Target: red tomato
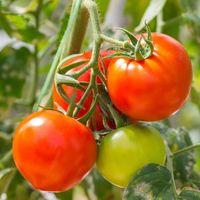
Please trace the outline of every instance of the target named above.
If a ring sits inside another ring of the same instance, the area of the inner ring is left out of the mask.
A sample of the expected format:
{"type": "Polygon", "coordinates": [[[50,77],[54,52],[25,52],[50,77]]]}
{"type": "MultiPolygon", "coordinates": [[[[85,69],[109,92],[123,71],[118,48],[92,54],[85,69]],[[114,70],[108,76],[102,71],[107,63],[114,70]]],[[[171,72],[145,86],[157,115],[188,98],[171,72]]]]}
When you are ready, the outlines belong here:
{"type": "Polygon", "coordinates": [[[107,74],[107,82],[109,94],[114,105],[122,112],[126,115],[135,120],[149,121],[160,120],[168,117],[179,109],[185,102],[190,90],[192,77],[192,69],[189,57],[186,51],[180,43],[174,39],[166,35],[158,33],[152,33],[154,48],[153,55],[143,61],[137,61],[122,57],[113,59],[109,66],[107,74]]]}
{"type": "Polygon", "coordinates": [[[44,110],[32,114],[25,118],[18,126],[15,132],[13,143],[13,153],[15,164],[21,173],[32,185],[36,189],[47,191],[63,191],[72,188],[84,178],[92,167],[96,159],[96,142],[90,129],[85,126],[74,119],[66,116],[56,111],[50,110],[44,110]]]}
{"type": "MultiPolygon", "coordinates": [[[[96,124],[96,130],[100,130],[104,129],[103,122],[103,115],[99,105],[97,103],[97,105],[94,112],[95,123],[94,121],[91,121],[91,122],[96,124]]],[[[53,101],[55,102],[65,110],[69,109],[68,108],[68,104],[59,94],[56,89],[55,85],[54,83],[53,97],[53,101]]],[[[86,60],[90,60],[91,58],[92,52],[86,52],[81,55],[71,59],[67,61],[67,62],[63,65],[67,67],[69,65],[75,62],[85,61],[86,60]]],[[[88,96],[86,100],[83,105],[83,107],[79,112],[77,116],[77,118],[81,117],[88,112],[89,109],[91,105],[93,97],[92,92],[88,95],[88,96]]],[[[89,69],[88,71],[81,75],[78,79],[81,82],[89,82],[90,80],[90,76],[91,72],[89,69]]],[[[64,85],[62,86],[66,93],[69,97],[72,97],[74,90],[74,88],[69,86],[64,85]]],[[[75,102],[78,102],[81,98],[84,92],[80,90],[77,90],[76,93],[76,97],[75,102]]],[[[112,52],[110,51],[103,51],[102,49],[101,54],[102,58],[107,56],[111,55],[112,52]]],[[[108,66],[110,62],[110,59],[105,59],[104,62],[105,67],[109,67],[108,66]]],[[[72,71],[76,71],[79,70],[85,66],[87,64],[84,64],[80,66],[72,70],[72,71]]],[[[97,83],[101,84],[101,80],[97,77],[97,83]]],[[[99,66],[102,70],[102,64],[99,60],[99,66]]],[[[91,124],[91,128],[94,129],[92,125],[91,124]]]]}

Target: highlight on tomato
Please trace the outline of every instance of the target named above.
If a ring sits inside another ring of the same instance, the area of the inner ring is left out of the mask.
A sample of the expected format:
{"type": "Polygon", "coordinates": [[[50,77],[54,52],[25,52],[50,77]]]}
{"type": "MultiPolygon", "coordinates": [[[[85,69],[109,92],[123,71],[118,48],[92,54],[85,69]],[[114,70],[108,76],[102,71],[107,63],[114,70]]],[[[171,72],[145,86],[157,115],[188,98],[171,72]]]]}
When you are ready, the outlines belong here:
{"type": "Polygon", "coordinates": [[[167,35],[159,33],[152,33],[152,43],[154,47],[152,55],[142,60],[135,60],[122,56],[115,58],[113,58],[109,66],[107,74],[107,82],[109,95],[114,105],[123,113],[134,120],[143,121],[153,121],[165,119],[180,109],[186,101],[190,91],[192,78],[192,66],[188,55],[185,49],[179,42],[167,35]]]}
{"type": "Polygon", "coordinates": [[[129,125],[112,131],[107,135],[103,139],[99,147],[98,152],[96,165],[98,170],[104,178],[113,184],[117,186],[122,188],[126,187],[134,175],[147,164],[153,163],[157,164],[164,165],[166,156],[165,145],[163,140],[159,132],[153,128],[141,125],[129,125]]]}
{"type": "MultiPolygon", "coordinates": [[[[104,129],[103,122],[103,113],[98,103],[94,111],[94,117],[91,118],[90,128],[98,131],[104,129]],[[92,125],[95,124],[95,127],[92,125]]],[[[66,67],[71,64],[78,62],[90,60],[92,55],[92,51],[87,51],[89,52],[84,52],[84,53],[68,60],[64,65],[64,67],[66,67]]],[[[78,113],[76,117],[77,118],[81,117],[86,114],[89,110],[92,103],[93,97],[92,92],[90,92],[83,105],[82,108],[78,113]]],[[[69,105],[60,95],[56,89],[56,87],[54,83],[53,92],[53,102],[55,102],[65,110],[67,110],[69,105]]],[[[101,68],[102,71],[104,66],[107,70],[108,65],[109,67],[110,59],[102,59],[112,54],[112,51],[101,50],[100,52],[101,58],[99,58],[99,63],[98,63],[100,70],[101,68]]],[[[83,82],[89,83],[91,75],[91,70],[88,70],[77,79],[78,81],[83,82]]],[[[63,84],[63,88],[67,95],[71,98],[74,92],[74,88],[63,84]]],[[[84,93],[85,92],[77,88],[76,93],[75,103],[76,103],[80,100],[84,93]]],[[[85,63],[69,71],[68,73],[77,71],[84,67],[87,63],[85,63]]],[[[97,79],[97,83],[101,85],[102,82],[98,76],[97,79]]],[[[55,109],[57,107],[55,103],[54,105],[55,109]]],[[[112,126],[114,124],[110,123],[111,127],[112,126]]]]}
{"type": "Polygon", "coordinates": [[[96,159],[96,142],[90,129],[76,120],[64,115],[57,111],[49,110],[43,110],[32,114],[25,118],[18,126],[15,132],[13,143],[13,154],[15,163],[18,169],[26,180],[35,188],[39,190],[58,192],[64,191],[69,189],[81,182],[91,169],[96,159]]]}

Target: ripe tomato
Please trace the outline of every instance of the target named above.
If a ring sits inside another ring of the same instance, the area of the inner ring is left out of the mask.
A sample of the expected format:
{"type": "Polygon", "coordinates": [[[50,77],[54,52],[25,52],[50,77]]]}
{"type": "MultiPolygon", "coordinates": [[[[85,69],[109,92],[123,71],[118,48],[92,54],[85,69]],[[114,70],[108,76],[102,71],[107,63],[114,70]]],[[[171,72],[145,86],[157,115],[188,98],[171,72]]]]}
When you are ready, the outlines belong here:
{"type": "Polygon", "coordinates": [[[107,74],[107,79],[108,91],[112,101],[117,108],[126,115],[135,120],[149,121],[160,120],[168,117],[179,109],[185,102],[190,90],[192,77],[192,69],[190,60],[186,51],[181,44],[174,39],[166,35],[158,33],[152,33],[152,36],[154,48],[153,54],[147,59],[140,61],[131,60],[123,57],[119,58],[114,58],[110,63],[107,74]]]}
{"type": "MultiPolygon", "coordinates": [[[[104,129],[103,122],[102,112],[99,105],[97,103],[97,105],[94,112],[94,116],[95,122],[91,120],[91,128],[94,129],[92,125],[94,122],[96,126],[96,130],[100,130],[104,129]]],[[[55,85],[54,83],[53,96],[53,101],[55,102],[65,110],[67,110],[68,106],[68,104],[59,94],[56,89],[55,85]]],[[[81,55],[71,59],[67,61],[64,65],[66,67],[71,64],[75,62],[85,61],[91,59],[92,52],[86,52],[81,55]]],[[[93,96],[91,91],[83,105],[83,107],[79,112],[77,116],[77,118],[81,117],[88,112],[92,102],[93,96]]],[[[81,82],[88,82],[90,81],[90,77],[91,71],[89,70],[82,75],[77,79],[81,82]]],[[[74,90],[74,88],[69,86],[64,85],[62,86],[66,93],[69,97],[72,97],[74,90]]],[[[77,103],[81,98],[84,92],[80,90],[77,89],[75,102],[77,103]]],[[[102,58],[111,55],[112,51],[103,51],[103,50],[99,53],[101,53],[102,58]]],[[[77,71],[84,67],[87,64],[84,64],[80,66],[71,70],[72,71],[77,71]]],[[[110,62],[110,59],[105,59],[104,62],[105,67],[109,67],[108,66],[110,62]]],[[[101,85],[101,80],[97,77],[97,83],[101,85]]],[[[99,66],[102,70],[102,64],[99,60],[99,66]]]]}
{"type": "Polygon", "coordinates": [[[100,145],[98,153],[96,166],[99,171],[103,177],[113,184],[120,187],[126,187],[135,173],[149,163],[164,164],[166,155],[165,154],[165,146],[163,140],[158,132],[154,129],[149,127],[129,125],[129,126],[124,127],[114,130],[105,137],[100,145]]]}
{"type": "Polygon", "coordinates": [[[50,110],[45,110],[31,114],[20,123],[15,132],[13,143],[13,153],[15,164],[21,173],[32,185],[36,189],[47,191],[63,191],[71,188],[80,182],[87,174],[92,167],[96,159],[96,142],[90,129],[85,126],[74,119],[66,116],[56,111],[50,110]]]}

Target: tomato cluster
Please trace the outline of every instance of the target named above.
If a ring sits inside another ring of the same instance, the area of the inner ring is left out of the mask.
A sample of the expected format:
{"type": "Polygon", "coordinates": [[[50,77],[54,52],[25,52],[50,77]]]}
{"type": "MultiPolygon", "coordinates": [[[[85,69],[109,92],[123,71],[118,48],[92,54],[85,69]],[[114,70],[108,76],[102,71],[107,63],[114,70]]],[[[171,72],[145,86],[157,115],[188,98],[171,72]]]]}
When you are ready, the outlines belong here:
{"type": "MultiPolygon", "coordinates": [[[[99,57],[98,66],[101,72],[106,74],[107,88],[104,88],[108,93],[111,100],[110,103],[117,112],[125,118],[124,126],[116,128],[112,114],[108,122],[113,130],[105,136],[100,134],[98,138],[100,142],[97,152],[97,145],[93,135],[93,131],[105,131],[106,127],[103,121],[105,113],[101,106],[101,101],[96,104],[93,114],[89,119],[90,123],[89,128],[84,124],[80,123],[77,119],[87,114],[90,109],[94,97],[93,90],[89,93],[80,110],[74,119],[54,110],[45,110],[33,113],[23,120],[18,126],[15,132],[13,143],[13,151],[15,163],[17,167],[22,174],[31,184],[36,189],[48,191],[63,191],[71,188],[78,184],[88,173],[96,162],[97,168],[103,177],[115,185],[122,187],[126,187],[133,175],[147,164],[151,163],[155,163],[163,165],[165,161],[165,147],[163,139],[157,131],[149,126],[139,124],[135,125],[131,124],[127,125],[127,122],[135,121],[152,121],[165,119],[181,108],[188,96],[191,84],[192,76],[192,70],[189,58],[185,50],[181,44],[170,37],[163,34],[153,33],[152,38],[154,49],[151,56],[143,60],[134,60],[123,56],[106,59],[106,57],[114,52],[100,51],[101,58],[105,58],[103,61],[99,57]]],[[[91,52],[86,52],[68,60],[62,67],[66,68],[70,65],[82,61],[86,61],[91,59],[91,52]]],[[[55,83],[53,94],[53,101],[65,110],[69,108],[69,103],[64,100],[57,91],[55,83]]],[[[80,82],[89,83],[91,78],[91,68],[76,79],[80,82]]],[[[71,86],[61,85],[67,96],[72,97],[75,89],[71,86]]],[[[105,98],[97,86],[104,86],[100,76],[96,77],[97,90],[102,99],[105,98]]],[[[76,94],[75,103],[78,103],[85,91],[77,89],[76,94]]],[[[87,62],[67,72],[68,74],[76,72],[85,67],[87,62]]]]}

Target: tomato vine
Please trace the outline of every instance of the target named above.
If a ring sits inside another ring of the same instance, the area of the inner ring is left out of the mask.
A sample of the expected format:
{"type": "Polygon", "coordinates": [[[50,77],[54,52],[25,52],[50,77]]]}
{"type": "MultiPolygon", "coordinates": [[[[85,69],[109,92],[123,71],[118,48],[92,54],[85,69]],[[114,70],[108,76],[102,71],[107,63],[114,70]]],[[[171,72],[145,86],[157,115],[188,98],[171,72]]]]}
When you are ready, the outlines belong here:
{"type": "MultiPolygon", "coordinates": [[[[190,154],[192,150],[200,148],[200,143],[193,144],[187,137],[182,129],[166,129],[162,127],[162,122],[155,123],[141,122],[142,121],[156,121],[165,119],[181,108],[187,97],[191,86],[191,79],[192,73],[190,61],[186,52],[179,42],[164,34],[158,33],[151,33],[149,26],[145,25],[146,33],[135,36],[130,32],[124,29],[119,28],[129,38],[125,40],[118,40],[104,34],[101,28],[96,1],[91,0],[73,0],[69,21],[52,63],[47,77],[33,108],[34,113],[23,120],[16,129],[13,145],[15,164],[25,178],[31,182],[35,188],[50,191],[63,191],[71,188],[78,184],[91,169],[96,160],[96,144],[99,149],[98,154],[101,158],[97,158],[97,167],[102,175],[113,184],[125,188],[123,198],[125,200],[140,198],[149,199],[159,198],[164,199],[183,199],[189,192],[189,197],[199,194],[186,189],[179,192],[180,188],[175,179],[180,173],[175,173],[175,165],[179,158],[182,164],[190,163],[185,171],[190,170],[191,164],[193,167],[193,158],[190,154]],[[49,99],[53,85],[55,90],[67,104],[66,110],[57,103],[58,107],[50,110],[45,109],[44,98],[49,99]],[[79,53],[89,19],[91,23],[93,40],[92,51],[86,57],[87,52],[79,53]],[[90,162],[80,175],[77,163],[71,155],[79,156],[78,163],[84,168],[84,161],[90,158],[90,162]],[[46,160],[44,171],[40,174],[40,168],[31,168],[37,158],[39,163],[46,160]],[[105,56],[101,53],[101,48],[103,43],[108,43],[112,54],[105,56]],[[75,167],[61,177],[59,171],[64,172],[68,163],[72,163],[75,167]],[[97,129],[95,118],[100,118],[101,126],[97,129]],[[106,59],[111,59],[108,69],[105,65],[106,59]],[[66,185],[69,173],[73,181],[66,185]],[[154,85],[160,86],[158,97],[154,85]],[[183,134],[176,138],[173,133],[177,132],[183,134]],[[154,136],[157,135],[159,142],[155,143],[154,136]],[[133,167],[139,159],[141,165],[133,167]],[[48,183],[49,174],[51,174],[52,182],[48,183]],[[172,58],[171,49],[177,54],[172,58]],[[150,71],[142,72],[141,68],[146,68],[150,71]],[[167,157],[164,167],[165,153],[165,145],[167,157]],[[102,148],[108,142],[105,152],[102,148]],[[123,178],[122,171],[127,172],[123,178]],[[107,154],[110,162],[105,159],[107,154]],[[54,157],[59,159],[54,163],[54,157]],[[121,91],[126,93],[119,96],[121,91]],[[62,111],[59,114],[55,109],[62,111]],[[45,169],[51,166],[50,171],[45,169]],[[85,151],[83,158],[81,152],[85,151]],[[160,64],[155,64],[154,59],[160,64]],[[161,64],[164,69],[159,69],[161,64]],[[41,106],[44,111],[39,111],[41,106]],[[162,133],[162,138],[159,134],[158,131],[162,133]],[[48,153],[45,149],[51,149],[48,153]],[[119,181],[115,181],[118,175],[119,181]],[[182,159],[183,154],[187,157],[182,159]],[[167,99],[166,95],[172,97],[167,99]],[[130,155],[131,151],[135,156],[130,155]],[[169,83],[174,83],[173,87],[169,83]],[[41,153],[42,157],[37,157],[41,153]],[[168,51],[165,55],[164,50],[168,51]],[[114,166],[120,161],[119,165],[114,166]],[[182,78],[177,77],[180,74],[182,78]],[[153,101],[153,110],[151,106],[153,101]]],[[[164,23],[162,13],[158,13],[157,18],[157,31],[161,32],[168,23],[164,23]]],[[[35,66],[35,75],[39,65],[38,54],[38,43],[34,46],[35,66]]],[[[42,1],[37,10],[36,21],[36,27],[39,31],[40,10],[44,2],[42,1]]],[[[87,179],[82,186],[87,189],[87,179]]],[[[140,24],[136,29],[140,29],[145,26],[140,24]]],[[[9,160],[12,153],[8,152],[9,160]]],[[[36,93],[36,84],[33,92],[36,93]]],[[[1,164],[7,161],[2,159],[1,164]]],[[[37,75],[34,79],[37,83],[37,75]]]]}

